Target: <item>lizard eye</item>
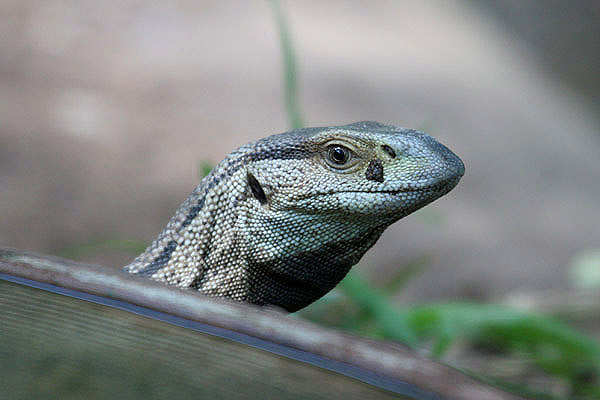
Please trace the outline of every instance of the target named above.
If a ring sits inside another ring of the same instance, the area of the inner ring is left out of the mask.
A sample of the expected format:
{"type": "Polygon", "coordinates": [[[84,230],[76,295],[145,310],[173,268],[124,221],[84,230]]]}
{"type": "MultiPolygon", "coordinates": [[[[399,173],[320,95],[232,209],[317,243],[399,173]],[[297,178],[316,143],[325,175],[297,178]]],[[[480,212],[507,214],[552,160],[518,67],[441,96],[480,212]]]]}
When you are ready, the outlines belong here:
{"type": "Polygon", "coordinates": [[[348,149],[340,145],[333,145],[329,147],[327,154],[327,159],[333,167],[338,167],[342,166],[347,163],[351,156],[351,151],[348,149]]]}

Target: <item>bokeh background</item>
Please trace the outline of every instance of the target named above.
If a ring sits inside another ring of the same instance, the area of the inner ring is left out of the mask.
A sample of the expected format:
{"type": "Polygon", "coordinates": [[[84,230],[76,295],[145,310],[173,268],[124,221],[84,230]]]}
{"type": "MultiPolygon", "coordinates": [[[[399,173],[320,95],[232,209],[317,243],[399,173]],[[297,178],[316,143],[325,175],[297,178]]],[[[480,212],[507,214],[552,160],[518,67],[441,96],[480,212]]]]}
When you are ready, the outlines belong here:
{"type": "MultiPolygon", "coordinates": [[[[600,246],[600,7],[596,1],[445,1],[407,2],[309,1],[284,3],[298,62],[300,102],[306,126],[341,124],[368,119],[425,130],[445,143],[464,159],[467,171],[462,183],[448,196],[391,227],[358,266],[382,281],[408,261],[427,255],[427,266],[401,294],[403,302],[456,297],[489,298],[520,289],[562,289],[572,284],[570,264],[580,254],[600,246]]],[[[216,163],[230,151],[247,142],[289,128],[283,100],[281,50],[272,11],[266,1],[18,1],[4,0],[0,6],[0,245],[55,254],[78,244],[109,239],[152,240],[199,180],[200,162],[216,163]]],[[[131,253],[106,250],[85,255],[84,260],[118,267],[132,259],[131,253]]]]}
{"type": "MultiPolygon", "coordinates": [[[[416,272],[393,300],[402,305],[456,299],[499,302],[548,312],[580,307],[588,313],[570,316],[583,330],[599,338],[600,229],[600,4],[596,1],[485,0],[371,1],[283,1],[297,62],[300,106],[304,125],[317,126],[372,120],[425,130],[455,151],[465,162],[466,174],[456,189],[447,196],[391,227],[355,269],[376,285],[383,285],[408,266],[416,272]]],[[[285,108],[281,45],[273,10],[267,1],[156,1],[150,0],[64,1],[3,0],[0,4],[0,246],[57,254],[120,268],[135,256],[122,248],[126,240],[151,241],[198,182],[206,165],[214,165],[234,148],[261,137],[289,129],[285,108]]]]}

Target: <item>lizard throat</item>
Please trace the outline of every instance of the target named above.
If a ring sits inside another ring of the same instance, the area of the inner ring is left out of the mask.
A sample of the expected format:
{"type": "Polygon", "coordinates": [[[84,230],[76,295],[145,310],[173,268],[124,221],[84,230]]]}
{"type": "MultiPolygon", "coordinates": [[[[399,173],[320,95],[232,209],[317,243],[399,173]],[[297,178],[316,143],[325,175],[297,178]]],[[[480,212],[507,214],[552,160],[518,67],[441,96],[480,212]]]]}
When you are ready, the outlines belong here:
{"type": "Polygon", "coordinates": [[[253,260],[248,264],[247,273],[249,288],[247,297],[243,300],[257,304],[271,304],[280,306],[290,312],[296,311],[306,306],[324,295],[339,283],[353,266],[359,261],[362,256],[378,239],[385,227],[378,227],[372,229],[364,234],[348,240],[334,241],[326,243],[315,249],[299,251],[288,256],[274,260],[266,261],[253,260]]]}

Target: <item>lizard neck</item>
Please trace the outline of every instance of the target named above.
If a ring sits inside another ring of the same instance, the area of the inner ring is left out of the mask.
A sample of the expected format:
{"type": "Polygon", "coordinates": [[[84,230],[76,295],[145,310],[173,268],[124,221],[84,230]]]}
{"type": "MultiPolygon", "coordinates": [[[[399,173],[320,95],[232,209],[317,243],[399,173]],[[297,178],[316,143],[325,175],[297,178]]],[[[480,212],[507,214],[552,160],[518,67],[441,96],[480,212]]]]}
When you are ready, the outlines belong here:
{"type": "MultiPolygon", "coordinates": [[[[257,304],[273,304],[292,312],[304,307],[322,296],[334,287],[360,259],[365,252],[374,244],[388,224],[388,220],[341,215],[332,220],[331,215],[304,211],[291,207],[278,207],[275,201],[271,203],[259,201],[248,184],[238,186],[244,189],[221,192],[216,184],[204,203],[211,204],[216,193],[222,207],[214,207],[214,212],[223,208],[236,211],[225,217],[211,212],[211,208],[198,214],[189,226],[200,233],[204,240],[196,246],[203,252],[200,256],[203,273],[188,285],[205,294],[236,299],[257,304]],[[214,221],[223,221],[219,225],[214,221]]],[[[229,178],[232,182],[247,181],[248,169],[241,169],[229,178]]],[[[263,193],[259,197],[272,197],[269,188],[265,186],[263,193]]]]}
{"type": "MultiPolygon", "coordinates": [[[[290,312],[296,311],[308,305],[321,297],[336,286],[359,260],[362,256],[378,239],[385,227],[375,227],[360,234],[356,234],[340,239],[320,242],[317,246],[294,247],[294,251],[283,257],[270,259],[263,258],[255,253],[248,261],[246,271],[249,285],[245,301],[257,304],[272,304],[280,306],[290,312]]],[[[312,243],[318,242],[323,237],[313,238],[312,243]]]]}

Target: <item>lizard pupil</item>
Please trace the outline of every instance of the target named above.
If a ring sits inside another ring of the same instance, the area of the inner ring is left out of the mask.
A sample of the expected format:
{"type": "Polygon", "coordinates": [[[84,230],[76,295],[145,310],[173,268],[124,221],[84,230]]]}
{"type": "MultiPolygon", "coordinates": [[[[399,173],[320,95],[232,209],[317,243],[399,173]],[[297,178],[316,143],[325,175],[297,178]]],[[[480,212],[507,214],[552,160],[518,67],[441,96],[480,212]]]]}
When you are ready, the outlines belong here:
{"type": "Polygon", "coordinates": [[[329,156],[332,161],[337,164],[341,165],[347,162],[349,157],[349,151],[346,149],[340,146],[334,146],[330,148],[329,152],[329,156]]]}

